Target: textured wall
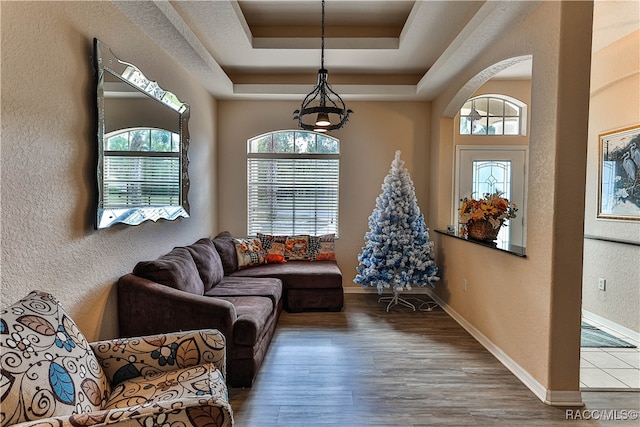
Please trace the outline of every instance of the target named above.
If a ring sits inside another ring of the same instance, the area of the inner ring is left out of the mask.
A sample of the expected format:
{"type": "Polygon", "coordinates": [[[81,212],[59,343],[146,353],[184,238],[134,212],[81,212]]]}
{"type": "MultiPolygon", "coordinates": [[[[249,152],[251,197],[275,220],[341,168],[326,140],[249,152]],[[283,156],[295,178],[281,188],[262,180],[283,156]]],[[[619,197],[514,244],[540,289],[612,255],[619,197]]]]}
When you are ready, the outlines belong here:
{"type": "Polygon", "coordinates": [[[215,174],[210,165],[216,163],[213,119],[216,113],[215,101],[164,52],[135,27],[109,2],[1,2],[2,118],[1,150],[2,304],[9,304],[34,289],[49,291],[58,296],[90,340],[116,336],[117,330],[115,283],[119,276],[131,271],[137,261],[154,258],[177,245],[188,244],[203,236],[210,235],[215,224],[215,174]],[[189,196],[192,213],[191,218],[174,222],[147,223],[135,227],[121,226],[99,231],[92,229],[96,199],[95,176],[96,131],[94,97],[95,85],[91,62],[93,37],[109,45],[116,55],[139,66],[147,75],[191,104],[191,190],[189,196]]]}
{"type": "MultiPolygon", "coordinates": [[[[640,221],[626,221],[606,219],[597,219],[598,205],[598,186],[599,134],[640,124],[640,31],[637,31],[595,53],[592,60],[591,94],[589,126],[589,140],[585,214],[585,234],[604,238],[630,240],[640,244],[640,221]]],[[[594,240],[585,240],[583,291],[583,308],[632,330],[640,333],[640,265],[640,247],[594,240]],[[606,278],[607,284],[605,293],[598,290],[598,278],[606,278]]],[[[640,9],[640,3],[635,2],[636,15],[640,9]]]]}
{"type": "Polygon", "coordinates": [[[582,239],[582,221],[586,136],[590,34],[579,29],[591,26],[589,3],[567,2],[545,2],[505,34],[441,95],[434,101],[432,135],[432,165],[430,222],[432,226],[445,227],[451,216],[451,202],[454,120],[446,117],[443,112],[459,109],[461,105],[450,106],[452,100],[468,98],[482,83],[487,70],[500,61],[526,55],[533,55],[533,69],[531,86],[528,203],[527,257],[523,259],[444,236],[437,236],[438,262],[444,267],[444,279],[437,288],[437,294],[464,318],[548,391],[577,391],[579,386],[579,322],[582,239]],[[467,292],[462,289],[463,278],[468,280],[467,292]]]}
{"type": "MultiPolygon", "coordinates": [[[[368,218],[374,209],[376,197],[380,194],[383,181],[388,172],[396,150],[402,150],[402,156],[414,182],[419,205],[426,217],[428,178],[428,138],[430,105],[426,102],[347,102],[349,108],[355,111],[346,126],[331,134],[341,140],[340,179],[340,216],[339,220],[340,236],[336,243],[336,255],[343,274],[344,287],[362,288],[352,282],[356,272],[357,256],[364,244],[364,235],[368,230],[368,218]]],[[[251,137],[275,130],[294,129],[296,124],[292,118],[294,109],[299,108],[299,102],[287,101],[224,101],[219,101],[219,182],[218,195],[220,229],[227,229],[236,235],[246,235],[246,141],[251,137]]]]}

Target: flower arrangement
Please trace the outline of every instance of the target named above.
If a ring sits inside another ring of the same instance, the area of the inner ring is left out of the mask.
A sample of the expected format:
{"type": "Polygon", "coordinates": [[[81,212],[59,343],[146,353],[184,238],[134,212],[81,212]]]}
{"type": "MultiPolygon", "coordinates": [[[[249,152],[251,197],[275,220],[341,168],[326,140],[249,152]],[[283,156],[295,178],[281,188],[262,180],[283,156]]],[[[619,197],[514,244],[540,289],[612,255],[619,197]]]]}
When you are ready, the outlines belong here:
{"type": "Polygon", "coordinates": [[[485,220],[489,221],[494,229],[499,229],[505,219],[516,218],[516,213],[518,209],[516,205],[505,198],[501,197],[503,193],[497,191],[494,193],[485,193],[483,198],[478,200],[466,197],[461,200],[461,205],[459,209],[459,222],[462,224],[469,224],[478,221],[485,220]]]}

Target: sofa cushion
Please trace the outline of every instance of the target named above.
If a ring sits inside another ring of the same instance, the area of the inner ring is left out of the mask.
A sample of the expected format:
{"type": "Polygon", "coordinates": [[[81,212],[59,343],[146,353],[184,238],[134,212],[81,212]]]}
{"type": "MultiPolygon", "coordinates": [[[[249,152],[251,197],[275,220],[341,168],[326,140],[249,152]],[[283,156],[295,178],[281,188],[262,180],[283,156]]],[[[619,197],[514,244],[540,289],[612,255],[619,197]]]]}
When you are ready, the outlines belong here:
{"type": "Polygon", "coordinates": [[[139,262],[132,271],[136,275],[173,288],[198,295],[203,295],[204,291],[204,285],[194,261],[188,249],[181,247],[177,247],[170,252],[153,261],[147,261],[139,262]]]}
{"type": "Polygon", "coordinates": [[[265,253],[259,238],[254,239],[246,238],[235,238],[233,240],[236,250],[238,269],[242,269],[266,263],[265,253]]]}
{"type": "Polygon", "coordinates": [[[204,238],[185,248],[189,251],[195,263],[204,286],[204,290],[205,292],[213,287],[222,279],[224,272],[220,257],[211,239],[204,238]]]}
{"type": "Polygon", "coordinates": [[[252,346],[256,344],[261,336],[265,331],[266,325],[274,310],[273,306],[269,298],[252,296],[244,297],[220,297],[230,302],[234,305],[238,317],[233,328],[233,343],[237,345],[243,345],[252,346]]]}
{"type": "Polygon", "coordinates": [[[290,261],[285,264],[268,264],[256,266],[248,269],[239,270],[233,273],[230,277],[267,277],[278,278],[282,280],[284,289],[303,289],[342,288],[342,274],[336,262],[332,261],[320,261],[316,262],[300,261],[290,261]]]}
{"type": "Polygon", "coordinates": [[[285,259],[290,260],[309,260],[310,258],[308,249],[309,237],[308,235],[297,235],[293,236],[287,236],[285,244],[285,259]]]}
{"type": "Polygon", "coordinates": [[[24,298],[0,312],[0,345],[2,357],[1,396],[2,426],[45,418],[68,415],[78,411],[89,412],[101,410],[110,392],[108,381],[86,339],[61,304],[51,295],[45,292],[33,291],[24,298]]]}
{"type": "Polygon", "coordinates": [[[233,237],[231,233],[227,231],[223,231],[214,237],[212,240],[221,259],[225,276],[229,275],[237,270],[238,270],[238,264],[235,245],[233,241],[233,237]]]}
{"type": "Polygon", "coordinates": [[[268,297],[272,302],[275,309],[282,297],[282,292],[283,286],[281,280],[277,278],[265,277],[243,277],[225,276],[218,285],[205,293],[206,296],[220,297],[243,296],[255,296],[268,297]]]}

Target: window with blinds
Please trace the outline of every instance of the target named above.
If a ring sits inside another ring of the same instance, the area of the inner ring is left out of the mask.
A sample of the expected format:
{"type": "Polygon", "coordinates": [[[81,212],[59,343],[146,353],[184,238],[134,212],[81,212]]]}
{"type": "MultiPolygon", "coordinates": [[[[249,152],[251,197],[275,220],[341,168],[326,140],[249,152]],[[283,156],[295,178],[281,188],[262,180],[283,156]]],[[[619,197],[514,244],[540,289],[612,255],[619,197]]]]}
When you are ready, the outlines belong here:
{"type": "Polygon", "coordinates": [[[248,141],[247,169],[248,235],[252,236],[258,233],[281,235],[303,234],[318,235],[332,233],[338,234],[339,186],[339,140],[325,134],[303,131],[278,131],[256,137],[248,141]]]}
{"type": "Polygon", "coordinates": [[[180,168],[181,162],[179,150],[179,134],[161,129],[147,128],[137,128],[115,131],[105,137],[102,189],[104,209],[124,209],[132,207],[149,206],[177,206],[181,205],[180,192],[180,168]]]}

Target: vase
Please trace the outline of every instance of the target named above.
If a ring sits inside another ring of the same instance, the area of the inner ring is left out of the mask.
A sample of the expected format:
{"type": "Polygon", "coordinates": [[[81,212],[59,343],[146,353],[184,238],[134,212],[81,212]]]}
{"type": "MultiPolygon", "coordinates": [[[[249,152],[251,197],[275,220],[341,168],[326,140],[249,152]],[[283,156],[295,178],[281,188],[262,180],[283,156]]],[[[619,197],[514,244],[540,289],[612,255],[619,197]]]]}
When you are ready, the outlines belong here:
{"type": "Polygon", "coordinates": [[[488,241],[492,241],[496,239],[502,224],[502,222],[498,228],[494,228],[492,224],[487,220],[475,220],[467,223],[467,229],[469,238],[477,240],[488,241]]]}

